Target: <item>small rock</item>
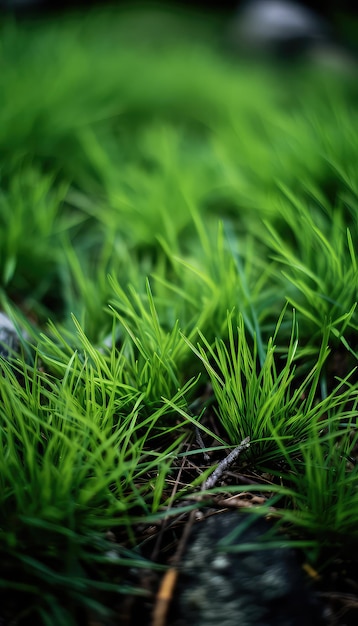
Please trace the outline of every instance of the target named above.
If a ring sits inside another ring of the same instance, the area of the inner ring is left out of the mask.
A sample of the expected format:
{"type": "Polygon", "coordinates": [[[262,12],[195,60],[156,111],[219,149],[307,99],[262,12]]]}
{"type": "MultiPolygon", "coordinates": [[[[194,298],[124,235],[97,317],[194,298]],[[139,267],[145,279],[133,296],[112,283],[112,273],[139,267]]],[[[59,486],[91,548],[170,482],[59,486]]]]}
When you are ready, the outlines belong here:
{"type": "Polygon", "coordinates": [[[324,22],[312,11],[298,3],[288,0],[252,0],[246,3],[239,10],[236,18],[232,24],[229,35],[231,44],[235,47],[264,53],[281,54],[279,53],[295,54],[311,46],[326,40],[327,36],[327,28],[324,22]]]}
{"type": "MultiPolygon", "coordinates": [[[[265,626],[317,626],[322,623],[321,609],[312,592],[306,587],[304,576],[293,549],[266,546],[258,547],[264,535],[273,530],[273,526],[258,516],[244,515],[234,512],[216,514],[197,525],[194,529],[184,556],[178,586],[178,606],[176,610],[180,616],[179,624],[195,626],[265,626]],[[239,545],[244,551],[235,551],[239,545]]],[[[272,538],[279,542],[280,537],[276,532],[272,538]]]]}

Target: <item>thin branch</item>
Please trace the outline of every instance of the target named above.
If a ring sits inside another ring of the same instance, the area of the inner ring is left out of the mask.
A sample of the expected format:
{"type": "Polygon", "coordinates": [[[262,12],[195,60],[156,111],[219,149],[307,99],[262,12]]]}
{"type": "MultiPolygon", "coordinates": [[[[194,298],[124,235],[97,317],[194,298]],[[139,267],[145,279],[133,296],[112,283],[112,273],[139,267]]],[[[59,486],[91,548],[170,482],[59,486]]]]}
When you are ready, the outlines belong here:
{"type": "Polygon", "coordinates": [[[202,486],[202,490],[206,490],[211,488],[215,486],[215,485],[224,473],[237,458],[242,452],[250,447],[250,437],[246,437],[226,458],[222,460],[214,471],[207,479],[202,486]]]}

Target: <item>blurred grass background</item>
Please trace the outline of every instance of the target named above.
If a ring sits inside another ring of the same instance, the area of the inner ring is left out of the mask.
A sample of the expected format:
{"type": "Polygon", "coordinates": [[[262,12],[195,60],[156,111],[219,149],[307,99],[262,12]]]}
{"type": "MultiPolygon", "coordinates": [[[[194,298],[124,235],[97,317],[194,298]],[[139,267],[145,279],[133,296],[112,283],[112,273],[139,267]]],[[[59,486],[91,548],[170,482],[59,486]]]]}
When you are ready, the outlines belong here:
{"type": "Polygon", "coordinates": [[[269,486],[279,503],[278,514],[302,536],[312,563],[318,562],[322,545],[345,551],[357,538],[355,443],[357,331],[357,85],[354,58],[345,67],[297,58],[288,62],[243,57],[224,46],[226,17],[161,8],[134,10],[111,8],[20,18],[9,13],[0,25],[0,279],[2,307],[29,336],[25,352],[1,363],[1,480],[2,578],[4,618],[20,623],[77,624],[95,614],[104,617],[127,592],[145,595],[143,587],[129,575],[133,568],[161,569],[166,557],[154,564],[143,557],[141,524],[161,524],[174,502],[178,503],[212,471],[187,477],[180,492],[172,491],[184,443],[192,442],[193,427],[199,426],[215,451],[237,443],[249,431],[253,440],[250,461],[259,473],[271,461],[272,482],[269,486]],[[209,381],[214,392],[215,435],[190,408],[209,381]]]}

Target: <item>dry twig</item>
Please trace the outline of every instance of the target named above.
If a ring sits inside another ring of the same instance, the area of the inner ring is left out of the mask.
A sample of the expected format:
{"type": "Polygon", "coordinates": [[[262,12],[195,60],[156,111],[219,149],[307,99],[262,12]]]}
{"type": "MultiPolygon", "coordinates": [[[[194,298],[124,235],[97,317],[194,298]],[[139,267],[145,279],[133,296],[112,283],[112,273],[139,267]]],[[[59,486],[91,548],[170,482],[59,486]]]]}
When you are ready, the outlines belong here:
{"type": "Polygon", "coordinates": [[[214,471],[207,479],[203,484],[202,490],[206,490],[214,487],[223,474],[237,458],[241,452],[249,448],[250,444],[250,437],[246,437],[226,458],[222,460],[214,471]]]}

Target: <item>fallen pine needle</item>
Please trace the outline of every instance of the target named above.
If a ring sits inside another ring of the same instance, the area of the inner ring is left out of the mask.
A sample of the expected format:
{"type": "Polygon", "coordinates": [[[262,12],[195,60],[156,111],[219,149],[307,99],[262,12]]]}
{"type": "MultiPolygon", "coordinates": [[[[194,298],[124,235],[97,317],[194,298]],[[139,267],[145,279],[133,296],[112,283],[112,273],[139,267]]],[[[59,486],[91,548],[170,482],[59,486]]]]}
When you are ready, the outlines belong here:
{"type": "Polygon", "coordinates": [[[179,573],[177,567],[171,567],[165,574],[161,582],[160,588],[157,595],[152,618],[152,626],[165,626],[169,606],[172,600],[173,594],[179,573]]]}

